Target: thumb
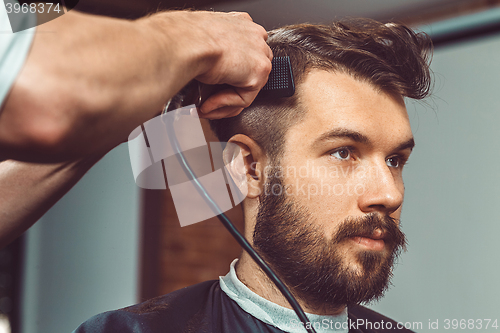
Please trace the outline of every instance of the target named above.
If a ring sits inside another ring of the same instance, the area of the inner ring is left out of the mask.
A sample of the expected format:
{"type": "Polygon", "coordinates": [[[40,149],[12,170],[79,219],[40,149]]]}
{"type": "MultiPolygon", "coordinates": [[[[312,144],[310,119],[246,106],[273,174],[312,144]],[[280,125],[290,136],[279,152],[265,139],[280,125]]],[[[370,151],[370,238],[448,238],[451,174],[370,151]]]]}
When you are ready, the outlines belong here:
{"type": "Polygon", "coordinates": [[[256,97],[259,92],[259,89],[249,89],[233,87],[229,87],[219,91],[209,97],[201,106],[200,111],[207,116],[210,113],[223,108],[228,112],[232,110],[233,114],[237,109],[242,109],[250,106],[253,101],[256,97]]]}

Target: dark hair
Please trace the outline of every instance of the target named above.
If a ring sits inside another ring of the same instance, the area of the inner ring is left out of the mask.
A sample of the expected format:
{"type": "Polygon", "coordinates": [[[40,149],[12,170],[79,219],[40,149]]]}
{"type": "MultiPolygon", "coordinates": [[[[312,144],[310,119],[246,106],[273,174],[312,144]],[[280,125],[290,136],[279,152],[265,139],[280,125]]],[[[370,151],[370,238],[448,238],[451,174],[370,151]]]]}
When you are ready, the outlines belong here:
{"type": "MultiPolygon", "coordinates": [[[[429,63],[433,43],[425,33],[415,33],[404,25],[393,23],[384,24],[370,19],[352,19],[327,25],[303,24],[287,26],[269,32],[268,43],[275,57],[286,56],[290,57],[295,85],[299,85],[311,69],[321,69],[349,74],[356,79],[371,83],[375,87],[386,93],[417,99],[421,99],[427,96],[430,90],[430,78],[429,63]]],[[[211,126],[220,141],[226,142],[234,135],[240,133],[249,136],[261,146],[273,161],[279,157],[287,129],[301,119],[305,113],[300,107],[296,93],[293,97],[262,101],[258,100],[235,117],[209,121],[211,126]]]]}

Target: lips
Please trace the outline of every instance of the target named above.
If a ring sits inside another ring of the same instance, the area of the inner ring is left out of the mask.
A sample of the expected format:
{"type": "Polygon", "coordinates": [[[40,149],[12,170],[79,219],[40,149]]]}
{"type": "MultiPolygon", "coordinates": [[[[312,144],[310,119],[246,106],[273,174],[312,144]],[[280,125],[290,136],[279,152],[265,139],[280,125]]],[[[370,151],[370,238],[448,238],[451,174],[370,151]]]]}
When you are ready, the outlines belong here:
{"type": "Polygon", "coordinates": [[[382,251],[385,247],[385,242],[384,240],[385,236],[384,232],[380,229],[376,229],[373,233],[369,234],[365,234],[351,237],[352,240],[359,245],[373,251],[382,251]]]}
{"type": "Polygon", "coordinates": [[[343,242],[352,242],[353,247],[359,247],[359,250],[372,251],[379,251],[390,252],[396,249],[400,251],[405,249],[406,241],[405,236],[399,228],[399,221],[389,216],[382,216],[371,212],[370,214],[356,218],[347,218],[339,225],[338,230],[333,239],[333,244],[339,244],[343,242]]]}

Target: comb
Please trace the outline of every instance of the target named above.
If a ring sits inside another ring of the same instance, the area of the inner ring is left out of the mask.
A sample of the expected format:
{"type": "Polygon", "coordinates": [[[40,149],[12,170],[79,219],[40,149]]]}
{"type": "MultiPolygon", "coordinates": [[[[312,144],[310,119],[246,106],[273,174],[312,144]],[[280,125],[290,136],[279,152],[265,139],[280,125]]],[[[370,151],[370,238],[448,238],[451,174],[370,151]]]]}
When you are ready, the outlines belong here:
{"type": "Polygon", "coordinates": [[[294,96],[295,88],[293,78],[291,65],[290,60],[288,56],[278,57],[273,58],[272,63],[272,69],[269,75],[268,81],[258,94],[257,99],[263,99],[289,97],[294,96]]]}

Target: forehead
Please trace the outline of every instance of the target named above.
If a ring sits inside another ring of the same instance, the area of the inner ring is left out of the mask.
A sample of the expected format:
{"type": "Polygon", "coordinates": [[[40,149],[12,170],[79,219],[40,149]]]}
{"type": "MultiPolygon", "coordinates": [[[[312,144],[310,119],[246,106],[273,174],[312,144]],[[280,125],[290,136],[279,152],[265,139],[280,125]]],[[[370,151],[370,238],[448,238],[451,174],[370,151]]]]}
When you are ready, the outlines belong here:
{"type": "Polygon", "coordinates": [[[340,128],[360,133],[381,146],[392,146],[412,138],[411,128],[403,99],[381,92],[369,83],[355,79],[348,74],[331,72],[323,70],[312,70],[305,78],[298,88],[300,107],[305,110],[304,118],[288,130],[286,137],[287,144],[302,144],[313,141],[325,133],[340,128]]]}

